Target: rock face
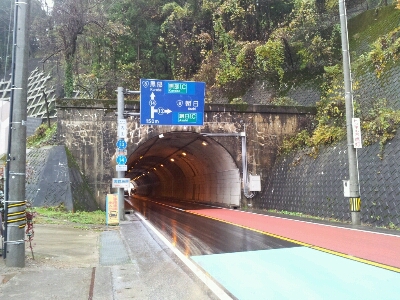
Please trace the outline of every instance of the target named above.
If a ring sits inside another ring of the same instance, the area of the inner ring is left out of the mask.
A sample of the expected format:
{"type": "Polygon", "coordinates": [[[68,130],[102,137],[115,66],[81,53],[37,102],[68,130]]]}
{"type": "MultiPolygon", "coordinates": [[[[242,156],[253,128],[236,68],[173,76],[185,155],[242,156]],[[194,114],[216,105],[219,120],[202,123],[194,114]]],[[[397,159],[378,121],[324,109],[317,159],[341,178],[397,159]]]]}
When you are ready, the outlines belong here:
{"type": "Polygon", "coordinates": [[[69,210],[94,210],[99,208],[84,178],[81,174],[77,165],[71,162],[71,157],[68,157],[66,150],[64,146],[49,146],[36,149],[27,149],[26,186],[26,199],[31,202],[33,206],[57,206],[62,204],[69,210]]]}

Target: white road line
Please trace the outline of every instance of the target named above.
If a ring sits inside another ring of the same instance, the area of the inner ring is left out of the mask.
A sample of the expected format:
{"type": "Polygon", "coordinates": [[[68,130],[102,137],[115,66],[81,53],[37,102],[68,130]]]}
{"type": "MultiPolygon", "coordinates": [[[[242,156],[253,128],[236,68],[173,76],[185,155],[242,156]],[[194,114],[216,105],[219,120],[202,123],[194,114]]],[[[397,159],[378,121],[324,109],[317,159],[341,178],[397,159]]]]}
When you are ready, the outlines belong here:
{"type": "Polygon", "coordinates": [[[139,213],[135,212],[135,213],[156,235],[173,251],[175,255],[177,255],[186,266],[191,269],[194,274],[207,285],[207,286],[219,299],[224,300],[233,300],[225,291],[214,282],[209,275],[205,273],[191,260],[183,254],[166,239],[156,228],[139,213]]]}

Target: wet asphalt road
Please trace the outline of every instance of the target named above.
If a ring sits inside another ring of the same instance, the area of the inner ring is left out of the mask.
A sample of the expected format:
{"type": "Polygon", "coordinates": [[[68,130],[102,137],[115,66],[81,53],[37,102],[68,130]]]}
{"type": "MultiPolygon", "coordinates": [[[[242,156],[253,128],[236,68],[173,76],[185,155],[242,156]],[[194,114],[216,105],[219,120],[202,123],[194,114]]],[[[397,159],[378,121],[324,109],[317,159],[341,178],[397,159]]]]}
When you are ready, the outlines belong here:
{"type": "Polygon", "coordinates": [[[198,210],[211,208],[211,206],[185,202],[166,202],[160,199],[138,198],[131,198],[130,201],[133,205],[133,208],[144,216],[156,227],[175,245],[186,255],[190,256],[239,252],[297,247],[298,245],[287,241],[276,238],[237,226],[212,219],[199,216],[186,212],[186,210],[198,210]]]}
{"type": "Polygon", "coordinates": [[[243,300],[268,299],[400,299],[398,288],[400,273],[398,266],[398,252],[400,240],[398,236],[390,234],[381,234],[357,228],[346,228],[327,224],[323,224],[217,208],[199,204],[183,202],[168,202],[158,199],[142,199],[132,199],[135,210],[143,215],[166,236],[168,240],[193,261],[235,298],[243,300]],[[359,274],[354,277],[348,274],[359,274]]]}

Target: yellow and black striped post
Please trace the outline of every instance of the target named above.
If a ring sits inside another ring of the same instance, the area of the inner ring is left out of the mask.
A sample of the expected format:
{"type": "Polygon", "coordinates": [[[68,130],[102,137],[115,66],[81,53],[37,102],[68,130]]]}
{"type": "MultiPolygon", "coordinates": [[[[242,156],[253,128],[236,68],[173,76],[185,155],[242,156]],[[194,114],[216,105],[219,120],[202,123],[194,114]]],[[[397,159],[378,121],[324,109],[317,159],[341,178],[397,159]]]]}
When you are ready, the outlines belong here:
{"type": "Polygon", "coordinates": [[[360,197],[352,197],[354,198],[349,198],[350,206],[350,211],[353,212],[360,212],[361,206],[361,201],[360,197]]]}
{"type": "Polygon", "coordinates": [[[354,225],[361,225],[361,211],[360,213],[361,207],[361,201],[360,197],[350,197],[349,199],[351,215],[352,223],[354,225]]]}
{"type": "Polygon", "coordinates": [[[13,203],[8,205],[8,210],[6,222],[11,225],[12,224],[16,225],[19,228],[25,228],[26,224],[26,214],[25,207],[21,207],[26,205],[26,201],[20,201],[22,202],[13,203]]]}

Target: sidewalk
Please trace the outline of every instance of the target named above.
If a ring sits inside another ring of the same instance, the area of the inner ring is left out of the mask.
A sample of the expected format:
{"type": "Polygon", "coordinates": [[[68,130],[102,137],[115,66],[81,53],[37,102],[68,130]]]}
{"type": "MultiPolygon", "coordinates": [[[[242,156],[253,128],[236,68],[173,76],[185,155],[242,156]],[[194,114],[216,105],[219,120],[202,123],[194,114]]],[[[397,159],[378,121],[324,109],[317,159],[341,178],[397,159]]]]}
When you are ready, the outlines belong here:
{"type": "Polygon", "coordinates": [[[29,248],[26,248],[26,268],[6,268],[4,259],[0,258],[0,299],[70,299],[78,300],[83,299],[176,299],[218,299],[211,290],[185,265],[177,257],[155,234],[150,231],[135,214],[126,215],[128,220],[121,222],[120,226],[110,227],[99,227],[88,230],[72,227],[75,225],[35,225],[35,235],[33,241],[33,259],[29,248]]]}

